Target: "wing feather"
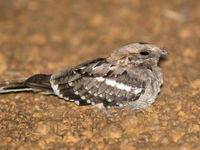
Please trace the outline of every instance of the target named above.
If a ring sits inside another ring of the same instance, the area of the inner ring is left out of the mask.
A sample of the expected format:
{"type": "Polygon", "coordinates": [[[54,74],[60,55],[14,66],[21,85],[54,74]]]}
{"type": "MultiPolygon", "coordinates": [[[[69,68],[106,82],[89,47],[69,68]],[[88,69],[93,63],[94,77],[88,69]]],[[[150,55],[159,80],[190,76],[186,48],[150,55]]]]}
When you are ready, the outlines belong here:
{"type": "Polygon", "coordinates": [[[93,104],[103,103],[107,107],[121,107],[127,104],[127,101],[133,101],[137,100],[144,91],[145,87],[144,81],[138,79],[130,76],[128,72],[123,68],[117,67],[107,62],[105,58],[97,58],[99,59],[92,60],[79,65],[73,69],[62,72],[58,74],[52,76],[51,81],[51,85],[56,85],[57,89],[62,96],[66,99],[72,98],[77,101],[77,99],[81,103],[75,102],[80,105],[90,104],[95,105],[93,104]],[[128,91],[127,89],[128,86],[128,91]]]}

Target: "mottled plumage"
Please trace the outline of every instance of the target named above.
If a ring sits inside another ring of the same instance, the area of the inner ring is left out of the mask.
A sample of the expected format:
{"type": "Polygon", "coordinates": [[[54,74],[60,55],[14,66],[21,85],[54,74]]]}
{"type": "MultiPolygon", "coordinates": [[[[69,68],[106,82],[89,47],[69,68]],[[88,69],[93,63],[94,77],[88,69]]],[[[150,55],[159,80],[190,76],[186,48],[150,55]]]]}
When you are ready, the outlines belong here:
{"type": "Polygon", "coordinates": [[[143,43],[134,43],[120,48],[115,51],[107,58],[99,58],[85,62],[75,67],[56,74],[48,75],[41,74],[35,75],[27,79],[7,81],[1,82],[5,86],[0,89],[0,93],[27,91],[42,91],[57,95],[59,97],[73,102],[78,105],[88,105],[99,106],[109,108],[125,108],[133,110],[136,109],[141,109],[145,108],[154,102],[157,96],[160,91],[160,87],[163,83],[163,79],[161,70],[158,65],[159,59],[161,55],[165,55],[168,53],[154,45],[143,43]]]}

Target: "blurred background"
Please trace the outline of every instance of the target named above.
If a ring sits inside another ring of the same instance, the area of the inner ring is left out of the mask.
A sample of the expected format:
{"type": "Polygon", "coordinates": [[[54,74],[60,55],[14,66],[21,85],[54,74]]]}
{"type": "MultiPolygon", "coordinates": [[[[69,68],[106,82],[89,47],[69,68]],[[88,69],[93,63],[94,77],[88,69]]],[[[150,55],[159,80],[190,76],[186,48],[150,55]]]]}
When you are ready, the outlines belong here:
{"type": "Polygon", "coordinates": [[[117,1],[111,0],[110,1],[104,0],[99,1],[97,0],[80,0],[76,1],[64,0],[55,1],[57,0],[17,0],[14,2],[10,0],[5,1],[1,0],[0,3],[0,51],[6,54],[6,58],[9,59],[10,69],[14,71],[16,67],[19,72],[23,72],[24,68],[35,73],[45,68],[57,71],[61,69],[65,68],[69,65],[76,65],[84,60],[107,55],[115,49],[123,45],[134,42],[143,41],[153,43],[165,48],[169,51],[172,57],[176,55],[177,60],[181,56],[186,48],[195,48],[199,41],[200,35],[199,23],[200,17],[199,7],[200,2],[197,0],[190,2],[187,0],[165,1],[149,0],[145,1],[137,0],[121,0],[117,1]],[[34,69],[28,69],[31,65],[34,69]]]}
{"type": "Polygon", "coordinates": [[[160,64],[163,69],[165,83],[157,102],[152,106],[146,110],[139,112],[122,111],[119,116],[113,119],[106,118],[103,114],[97,119],[95,117],[102,113],[87,107],[78,107],[73,104],[60,100],[52,96],[48,97],[29,93],[16,95],[12,94],[0,96],[0,123],[1,127],[0,136],[0,147],[5,148],[40,149],[50,148],[50,149],[63,147],[73,149],[88,149],[92,148],[101,149],[134,149],[138,148],[143,149],[147,148],[151,149],[168,146],[173,148],[200,149],[200,124],[199,120],[200,90],[200,0],[194,0],[108,0],[18,0],[0,0],[0,80],[26,77],[36,73],[54,73],[73,66],[77,65],[82,62],[97,57],[103,57],[107,56],[115,49],[127,44],[140,41],[152,43],[164,48],[170,53],[167,59],[160,64]],[[101,130],[109,133],[102,135],[101,130]]]}

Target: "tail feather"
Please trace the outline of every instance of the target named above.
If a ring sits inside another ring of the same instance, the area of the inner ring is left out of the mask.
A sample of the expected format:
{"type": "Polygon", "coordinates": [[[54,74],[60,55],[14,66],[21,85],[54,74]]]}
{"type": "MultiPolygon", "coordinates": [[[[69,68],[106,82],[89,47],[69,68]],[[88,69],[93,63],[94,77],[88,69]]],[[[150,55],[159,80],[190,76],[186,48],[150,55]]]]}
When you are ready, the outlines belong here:
{"type": "Polygon", "coordinates": [[[5,93],[18,92],[29,91],[33,91],[33,89],[29,88],[22,88],[16,87],[12,89],[10,88],[6,88],[2,87],[4,88],[0,88],[0,94],[5,93]]]}
{"type": "Polygon", "coordinates": [[[23,79],[19,79],[9,80],[0,81],[0,88],[1,86],[0,91],[0,93],[5,93],[14,92],[27,91],[31,91],[32,89],[24,85],[24,82],[28,79],[24,78],[23,79]]]}
{"type": "Polygon", "coordinates": [[[18,92],[27,91],[42,91],[50,93],[53,93],[53,91],[50,84],[50,77],[51,75],[38,74],[29,78],[17,79],[12,80],[8,80],[0,81],[0,93],[18,92]]]}

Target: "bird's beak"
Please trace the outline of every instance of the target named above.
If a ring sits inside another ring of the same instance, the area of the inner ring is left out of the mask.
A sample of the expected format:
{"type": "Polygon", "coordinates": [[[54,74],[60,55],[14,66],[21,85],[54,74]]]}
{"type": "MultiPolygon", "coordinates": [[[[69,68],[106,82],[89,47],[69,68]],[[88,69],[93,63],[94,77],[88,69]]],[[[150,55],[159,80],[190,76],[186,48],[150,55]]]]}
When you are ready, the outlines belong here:
{"type": "Polygon", "coordinates": [[[165,50],[163,48],[160,52],[161,57],[163,54],[163,56],[167,56],[168,54],[169,53],[165,50]]]}

